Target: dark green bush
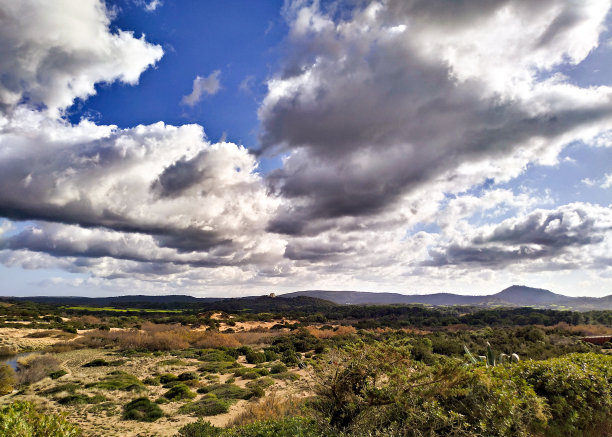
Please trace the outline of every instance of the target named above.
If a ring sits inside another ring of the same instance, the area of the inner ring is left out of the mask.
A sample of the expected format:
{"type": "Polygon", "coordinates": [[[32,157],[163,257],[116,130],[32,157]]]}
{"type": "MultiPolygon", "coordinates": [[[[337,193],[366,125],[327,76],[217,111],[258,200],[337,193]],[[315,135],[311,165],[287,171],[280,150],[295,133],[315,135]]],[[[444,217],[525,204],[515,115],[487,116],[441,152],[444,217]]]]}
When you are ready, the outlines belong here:
{"type": "Polygon", "coordinates": [[[63,376],[67,374],[67,371],[66,371],[62,369],[54,372],[52,372],[48,376],[55,380],[56,379],[58,379],[63,376]]]}
{"type": "Polygon", "coordinates": [[[275,374],[277,374],[285,372],[288,370],[286,366],[282,363],[277,363],[273,365],[270,370],[270,373],[275,374]]]}
{"type": "Polygon", "coordinates": [[[179,381],[198,380],[199,379],[199,375],[195,372],[185,372],[177,376],[179,381]]]}
{"type": "Polygon", "coordinates": [[[196,394],[191,391],[186,385],[182,384],[178,384],[170,389],[170,390],[163,395],[167,399],[175,401],[188,399],[192,399],[196,397],[196,394]]]}
{"type": "Polygon", "coordinates": [[[257,364],[262,363],[266,361],[266,358],[265,353],[261,352],[255,352],[251,350],[247,352],[246,357],[246,361],[250,364],[257,364]]]}
{"type": "Polygon", "coordinates": [[[163,413],[159,406],[152,402],[146,397],[140,397],[130,402],[124,406],[123,418],[126,420],[134,420],[148,422],[152,422],[163,416],[163,413]]]}

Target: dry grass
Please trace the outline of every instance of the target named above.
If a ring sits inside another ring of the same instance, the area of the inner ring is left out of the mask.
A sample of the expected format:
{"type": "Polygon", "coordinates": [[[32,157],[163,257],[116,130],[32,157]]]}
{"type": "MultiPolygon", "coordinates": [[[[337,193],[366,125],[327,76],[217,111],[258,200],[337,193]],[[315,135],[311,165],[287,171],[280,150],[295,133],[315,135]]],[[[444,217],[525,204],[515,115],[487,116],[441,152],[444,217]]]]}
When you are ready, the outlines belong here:
{"type": "Polygon", "coordinates": [[[72,345],[65,344],[57,345],[52,349],[65,348],[77,348],[81,347],[100,348],[115,346],[123,350],[137,350],[166,351],[183,349],[190,347],[201,348],[238,347],[242,345],[251,345],[268,343],[279,333],[257,332],[223,333],[208,331],[192,330],[180,325],[168,325],[145,323],[140,330],[133,329],[127,330],[100,331],[96,330],[87,332],[72,345]]]}
{"type": "Polygon", "coordinates": [[[281,333],[266,331],[263,332],[253,331],[240,332],[231,334],[241,345],[250,345],[267,344],[271,343],[274,338],[283,334],[281,333]]]}
{"type": "Polygon", "coordinates": [[[289,395],[283,396],[273,392],[256,403],[249,403],[242,412],[233,418],[233,420],[227,425],[232,426],[239,426],[251,423],[260,420],[267,420],[278,419],[286,417],[294,417],[301,414],[301,407],[304,401],[289,395]]]}
{"type": "Polygon", "coordinates": [[[59,370],[59,361],[54,357],[50,355],[31,354],[18,360],[17,382],[21,385],[27,385],[38,381],[46,377],[52,372],[59,370]]]}
{"type": "Polygon", "coordinates": [[[343,335],[348,335],[355,334],[357,330],[351,326],[339,326],[331,331],[330,329],[326,330],[318,329],[312,326],[307,326],[306,329],[310,334],[317,338],[322,339],[332,338],[333,337],[343,335]]]}
{"type": "Polygon", "coordinates": [[[557,329],[578,334],[585,336],[612,335],[612,328],[602,325],[570,325],[564,322],[561,322],[551,327],[540,327],[548,330],[557,329]]]}

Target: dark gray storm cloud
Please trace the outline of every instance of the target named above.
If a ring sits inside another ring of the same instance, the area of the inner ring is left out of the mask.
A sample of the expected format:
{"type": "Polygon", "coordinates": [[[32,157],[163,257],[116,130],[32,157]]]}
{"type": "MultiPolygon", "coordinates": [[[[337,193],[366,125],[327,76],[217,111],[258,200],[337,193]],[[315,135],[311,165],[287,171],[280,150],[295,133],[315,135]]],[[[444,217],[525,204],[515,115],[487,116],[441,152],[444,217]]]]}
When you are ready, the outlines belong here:
{"type": "Polygon", "coordinates": [[[290,153],[283,167],[267,176],[273,191],[291,200],[270,224],[270,231],[301,235],[313,221],[380,213],[414,188],[443,175],[465,163],[496,160],[527,151],[520,166],[537,157],[537,148],[553,150],[583,129],[612,119],[611,93],[607,91],[576,106],[564,87],[533,82],[532,71],[573,55],[563,43],[578,32],[585,21],[594,20],[581,5],[554,0],[540,2],[500,1],[489,2],[409,1],[365,2],[349,16],[332,17],[314,6],[305,7],[302,1],[292,11],[290,43],[294,49],[284,74],[269,82],[269,92],[259,112],[263,128],[261,139],[263,153],[290,153]],[[510,17],[525,19],[524,28],[515,31],[539,36],[537,49],[527,44],[515,58],[504,58],[507,47],[503,41],[471,41],[468,30],[489,23],[503,7],[509,8],[510,17]],[[500,63],[499,70],[471,72],[489,51],[499,58],[490,61],[500,63]],[[517,83],[517,88],[508,90],[497,82],[504,76],[517,83]],[[454,54],[466,50],[465,59],[454,54]],[[539,50],[546,61],[532,53],[539,50]],[[530,90],[522,94],[520,87],[530,90]]]}

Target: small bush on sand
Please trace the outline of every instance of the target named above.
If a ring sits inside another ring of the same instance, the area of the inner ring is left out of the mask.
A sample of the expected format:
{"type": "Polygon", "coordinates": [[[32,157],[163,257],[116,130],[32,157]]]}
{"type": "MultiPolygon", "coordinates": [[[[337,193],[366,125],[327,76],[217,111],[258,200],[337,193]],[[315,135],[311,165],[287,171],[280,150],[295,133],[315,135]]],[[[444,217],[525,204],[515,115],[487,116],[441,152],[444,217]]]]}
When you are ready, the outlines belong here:
{"type": "Polygon", "coordinates": [[[188,424],[179,429],[177,437],[213,437],[220,436],[223,430],[214,426],[210,424],[210,422],[199,419],[198,421],[190,424],[188,424]]]}
{"type": "Polygon", "coordinates": [[[136,377],[125,372],[119,371],[114,371],[110,373],[101,381],[94,383],[87,384],[86,387],[99,388],[109,390],[136,391],[143,390],[144,386],[136,377]]]}
{"type": "Polygon", "coordinates": [[[166,398],[173,401],[177,401],[181,400],[192,399],[196,397],[196,394],[190,390],[185,384],[178,384],[170,389],[170,390],[163,395],[166,398]]]}
{"type": "Polygon", "coordinates": [[[200,393],[214,394],[218,398],[228,400],[248,399],[251,395],[251,390],[242,388],[236,385],[232,384],[214,384],[199,388],[197,391],[200,393]]]}
{"type": "Polygon", "coordinates": [[[282,373],[287,372],[288,369],[287,368],[283,363],[277,363],[273,365],[270,370],[270,373],[274,374],[278,374],[282,373]]]}
{"type": "Polygon", "coordinates": [[[159,376],[159,382],[162,384],[166,384],[178,380],[178,378],[176,375],[169,373],[165,374],[163,374],[159,376]]]}
{"type": "Polygon", "coordinates": [[[230,403],[226,401],[219,399],[214,396],[207,396],[198,401],[185,404],[179,410],[180,413],[187,414],[192,414],[196,416],[212,416],[225,413],[229,410],[230,403]]]}
{"type": "Polygon", "coordinates": [[[48,413],[44,414],[38,412],[33,404],[28,402],[16,402],[0,408],[0,435],[7,437],[38,436],[51,437],[74,437],[82,435],[77,427],[66,421],[63,416],[48,413]]]}
{"type": "Polygon", "coordinates": [[[56,379],[58,379],[63,376],[67,374],[67,371],[60,369],[60,370],[53,372],[50,373],[49,376],[50,377],[55,380],[56,379]]]}
{"type": "Polygon", "coordinates": [[[0,364],[0,396],[8,394],[12,392],[16,383],[15,373],[12,367],[6,364],[0,364]]]}
{"type": "Polygon", "coordinates": [[[179,381],[198,380],[199,379],[199,375],[195,372],[185,372],[177,376],[179,381]]]}
{"type": "Polygon", "coordinates": [[[73,395],[69,395],[64,397],[57,400],[58,403],[62,405],[74,405],[93,404],[97,404],[103,402],[107,400],[104,396],[100,395],[89,396],[82,394],[75,394],[73,395]]]}
{"type": "Polygon", "coordinates": [[[134,420],[148,422],[152,422],[162,417],[163,413],[160,407],[151,401],[146,397],[140,397],[130,402],[124,406],[124,411],[123,418],[126,420],[134,420]]]}

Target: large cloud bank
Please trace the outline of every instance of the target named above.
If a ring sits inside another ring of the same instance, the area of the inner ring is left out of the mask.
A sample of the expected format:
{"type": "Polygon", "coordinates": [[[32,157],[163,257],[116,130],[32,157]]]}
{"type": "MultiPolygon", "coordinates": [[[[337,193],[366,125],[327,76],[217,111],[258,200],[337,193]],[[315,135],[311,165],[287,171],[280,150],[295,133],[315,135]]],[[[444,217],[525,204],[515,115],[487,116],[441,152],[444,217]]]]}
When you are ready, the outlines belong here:
{"type": "Polygon", "coordinates": [[[448,287],[449,280],[486,281],[494,274],[512,276],[587,269],[600,273],[610,271],[612,213],[609,206],[578,203],[549,207],[551,199],[534,192],[494,188],[477,193],[467,191],[487,181],[497,183],[513,180],[531,163],[554,165],[561,150],[574,140],[607,145],[612,122],[612,87],[579,88],[556,71],[561,65],[579,65],[599,44],[610,1],[448,1],[388,0],[321,6],[319,2],[288,1],[283,10],[290,27],[282,69],[267,82],[269,90],[259,109],[262,128],[260,154],[285,154],[282,168],[261,176],[255,155],[235,143],[211,143],[199,125],[171,126],[162,123],[125,129],[97,125],[87,119],[72,125],[62,116],[73,102],[95,94],[96,83],[119,81],[136,85],[142,72],[162,59],[163,49],[127,31],[109,29],[112,15],[102,1],[0,2],[0,216],[7,218],[0,226],[0,263],[27,268],[58,268],[150,292],[174,286],[192,292],[240,287],[265,291],[268,286],[299,288],[319,284],[338,287],[415,288],[426,278],[433,288],[448,287]],[[474,215],[487,216],[486,224],[473,222],[474,215]]]}

